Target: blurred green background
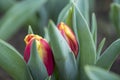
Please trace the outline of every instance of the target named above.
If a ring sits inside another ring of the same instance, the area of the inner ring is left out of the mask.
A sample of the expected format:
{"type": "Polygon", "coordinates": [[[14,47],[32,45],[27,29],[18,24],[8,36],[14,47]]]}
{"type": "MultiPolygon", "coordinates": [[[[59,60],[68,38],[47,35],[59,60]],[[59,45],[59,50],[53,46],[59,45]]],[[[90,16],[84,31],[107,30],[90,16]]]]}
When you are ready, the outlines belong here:
{"type": "MultiPolygon", "coordinates": [[[[69,1],[70,0],[50,0],[46,1],[46,3],[41,6],[35,6],[35,3],[34,5],[29,3],[30,2],[32,2],[32,0],[0,0],[0,33],[0,38],[4,39],[5,40],[12,45],[22,54],[24,53],[25,44],[24,43],[24,38],[27,33],[27,29],[29,25],[31,25],[35,33],[44,36],[44,31],[43,27],[47,26],[48,20],[51,19],[55,22],[57,21],[57,18],[60,12],[69,1]],[[9,24],[5,24],[5,21],[11,21],[12,18],[18,19],[20,19],[19,22],[12,23],[8,25],[9,24]],[[24,11],[26,11],[20,15],[16,18],[14,14],[15,13],[16,15],[18,11],[18,13],[23,10],[24,11]],[[6,25],[10,27],[8,28],[4,29],[1,27],[6,26],[6,25]],[[17,28],[12,31],[11,29],[15,27],[13,26],[18,26],[18,28],[17,28]],[[2,35],[2,34],[1,30],[5,30],[5,34],[2,35]],[[34,9],[29,7],[30,6],[36,7],[34,9]],[[21,7],[17,8],[15,7],[19,5],[21,7]],[[11,12],[11,16],[9,18],[8,16],[11,12]],[[8,34],[9,31],[11,31],[11,34],[8,34]],[[31,14],[29,14],[30,12],[31,10],[31,14]],[[10,11],[14,10],[13,11],[13,12],[10,11]],[[20,5],[22,4],[23,6],[20,5]],[[11,19],[7,19],[10,18],[11,18],[11,19]],[[28,15],[30,16],[27,16],[28,15]]],[[[95,13],[97,18],[98,24],[98,44],[104,37],[106,38],[106,42],[104,48],[105,49],[115,40],[119,37],[112,22],[111,23],[110,14],[110,6],[113,1],[114,0],[96,0],[94,4],[91,2],[95,0],[93,0],[90,0],[90,2],[93,6],[91,7],[90,14],[93,10],[95,13]]],[[[116,73],[120,74],[120,58],[119,56],[113,65],[111,69],[111,71],[115,72],[116,73]]],[[[12,79],[9,75],[8,76],[4,70],[0,69],[0,80],[12,80],[12,79]]]]}

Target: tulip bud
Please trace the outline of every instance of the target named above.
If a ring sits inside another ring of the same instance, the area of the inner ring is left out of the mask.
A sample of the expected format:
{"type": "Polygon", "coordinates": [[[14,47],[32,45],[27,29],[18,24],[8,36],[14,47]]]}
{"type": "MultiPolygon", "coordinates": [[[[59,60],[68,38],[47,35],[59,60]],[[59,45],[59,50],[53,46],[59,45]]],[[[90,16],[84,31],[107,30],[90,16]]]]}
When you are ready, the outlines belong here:
{"type": "Polygon", "coordinates": [[[78,54],[78,43],[76,38],[73,32],[67,25],[62,22],[59,24],[57,25],[59,26],[57,26],[62,35],[66,40],[69,45],[75,56],[76,58],[78,54]]]}
{"type": "Polygon", "coordinates": [[[36,45],[39,56],[42,60],[45,65],[46,69],[48,73],[48,75],[51,75],[53,73],[54,67],[54,61],[52,51],[49,45],[46,40],[41,37],[37,35],[32,34],[28,34],[25,38],[24,40],[26,43],[26,47],[24,53],[24,59],[26,62],[27,63],[28,62],[30,57],[30,53],[32,45],[33,40],[36,40],[36,45]]]}

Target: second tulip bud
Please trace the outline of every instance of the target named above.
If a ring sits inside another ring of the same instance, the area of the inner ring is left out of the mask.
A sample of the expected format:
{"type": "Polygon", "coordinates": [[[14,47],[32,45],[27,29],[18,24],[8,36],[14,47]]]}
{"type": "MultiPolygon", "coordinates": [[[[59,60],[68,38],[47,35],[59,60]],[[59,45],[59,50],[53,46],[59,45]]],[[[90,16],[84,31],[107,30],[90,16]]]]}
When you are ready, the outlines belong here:
{"type": "Polygon", "coordinates": [[[69,45],[75,56],[76,58],[78,54],[78,43],[76,38],[73,32],[65,23],[61,22],[61,23],[57,25],[59,26],[57,26],[62,35],[66,40],[69,45]]]}

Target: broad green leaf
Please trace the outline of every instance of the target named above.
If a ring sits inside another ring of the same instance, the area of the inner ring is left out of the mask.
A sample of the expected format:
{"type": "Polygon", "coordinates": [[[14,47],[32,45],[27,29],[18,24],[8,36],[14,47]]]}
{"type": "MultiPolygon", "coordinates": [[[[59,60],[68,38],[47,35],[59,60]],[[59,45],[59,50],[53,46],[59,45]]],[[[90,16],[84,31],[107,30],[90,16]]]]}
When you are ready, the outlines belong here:
{"type": "Polygon", "coordinates": [[[105,69],[108,70],[110,69],[113,63],[119,55],[120,53],[120,39],[117,40],[110,45],[102,54],[99,58],[96,64],[96,65],[105,69]]]}
{"type": "Polygon", "coordinates": [[[13,6],[17,1],[15,0],[0,0],[0,12],[5,12],[13,6]]]}
{"type": "Polygon", "coordinates": [[[77,76],[77,71],[78,71],[77,69],[77,65],[75,57],[72,52],[70,48],[69,47],[69,46],[66,41],[63,37],[60,32],[57,28],[52,21],[49,22],[48,33],[49,31],[50,44],[52,48],[55,61],[58,71],[58,73],[60,76],[61,80],[76,80],[77,76]]]}
{"type": "MultiPolygon", "coordinates": [[[[0,13],[1,11],[4,15],[9,9],[11,9],[13,5],[14,7],[14,5],[19,3],[20,2],[22,1],[10,0],[0,0],[0,13]]],[[[38,20],[37,22],[38,19],[38,15],[37,17],[36,13],[32,15],[27,19],[28,20],[24,22],[23,25],[25,25],[25,26],[30,24],[31,25],[37,26],[36,22],[37,24],[38,20]]],[[[4,17],[4,16],[5,15],[1,16],[4,17]]],[[[21,7],[21,9],[22,9],[22,8],[21,7]]],[[[21,24],[21,26],[22,26],[22,25],[21,24]]],[[[35,28],[36,28],[36,27],[35,26],[35,28]]]]}
{"type": "Polygon", "coordinates": [[[111,72],[109,72],[101,68],[90,66],[86,66],[85,69],[86,73],[90,79],[91,80],[120,80],[120,76],[118,76],[118,75],[111,72]]]}
{"type": "Polygon", "coordinates": [[[79,58],[78,62],[79,66],[78,64],[79,68],[80,75],[79,73],[79,75],[81,80],[87,80],[87,78],[83,69],[85,65],[89,65],[87,64],[92,65],[94,65],[96,61],[96,52],[93,37],[92,39],[92,35],[89,29],[88,23],[87,22],[83,16],[82,15],[80,11],[76,5],[73,6],[75,6],[74,9],[74,16],[73,20],[74,18],[73,23],[74,25],[75,23],[74,27],[76,27],[78,38],[79,44],[80,56],[77,58],[79,58]]]}
{"type": "Polygon", "coordinates": [[[99,59],[101,52],[105,43],[106,39],[107,38],[103,38],[99,45],[98,44],[97,56],[97,61],[99,59]]]}
{"type": "Polygon", "coordinates": [[[95,45],[97,48],[97,23],[95,14],[93,12],[92,17],[92,22],[91,31],[95,45]]]}
{"type": "Polygon", "coordinates": [[[28,34],[33,34],[33,29],[32,31],[31,25],[29,25],[28,32],[28,34]]]}
{"type": "Polygon", "coordinates": [[[74,0],[74,2],[80,11],[83,16],[86,20],[89,26],[89,0],[74,0]]]}
{"type": "Polygon", "coordinates": [[[115,27],[119,37],[120,35],[120,5],[116,3],[112,3],[111,5],[110,14],[111,20],[114,25],[114,27],[115,27]]]}
{"type": "Polygon", "coordinates": [[[23,27],[27,27],[29,25],[34,26],[33,29],[33,30],[37,30],[35,31],[39,30],[35,27],[38,27],[38,23],[37,25],[39,17],[35,14],[37,13],[35,13],[33,14],[23,23],[22,22],[23,27]]]}
{"type": "Polygon", "coordinates": [[[21,24],[23,24],[28,18],[29,20],[29,17],[35,13],[45,2],[47,0],[24,0],[26,1],[22,1],[16,4],[6,13],[1,22],[0,27],[0,38],[6,40],[7,39],[18,30],[21,26],[21,24]]]}
{"type": "Polygon", "coordinates": [[[0,41],[0,67],[4,69],[14,80],[32,80],[31,76],[29,72],[26,64],[23,59],[23,58],[17,50],[16,52],[16,49],[12,47],[12,46],[5,42],[1,40],[0,41]]]}
{"type": "Polygon", "coordinates": [[[48,76],[46,68],[43,63],[41,59],[38,54],[36,47],[36,45],[35,41],[33,41],[31,49],[31,53],[29,54],[31,54],[30,58],[28,62],[28,66],[32,75],[34,80],[45,80],[48,76]]]}
{"type": "Polygon", "coordinates": [[[76,7],[78,6],[75,6],[74,11],[75,15],[74,16],[76,20],[73,22],[76,24],[77,28],[79,42],[80,44],[79,43],[80,47],[80,50],[79,48],[80,52],[80,65],[83,66],[87,64],[94,64],[96,60],[96,52],[94,43],[91,32],[90,31],[87,23],[85,19],[82,15],[78,8],[76,7]]]}

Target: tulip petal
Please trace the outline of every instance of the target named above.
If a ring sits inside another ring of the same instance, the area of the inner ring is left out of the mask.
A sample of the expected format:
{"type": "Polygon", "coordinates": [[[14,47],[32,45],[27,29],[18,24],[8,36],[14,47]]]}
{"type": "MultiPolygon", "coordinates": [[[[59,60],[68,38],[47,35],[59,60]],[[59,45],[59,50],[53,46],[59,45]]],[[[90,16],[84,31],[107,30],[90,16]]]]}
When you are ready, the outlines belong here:
{"type": "Polygon", "coordinates": [[[24,59],[26,62],[27,63],[29,59],[30,55],[30,47],[31,43],[29,44],[25,47],[24,55],[24,59]]]}
{"type": "MultiPolygon", "coordinates": [[[[48,75],[51,75],[53,72],[54,66],[54,62],[51,48],[50,47],[46,41],[47,40],[41,39],[40,38],[40,43],[43,43],[41,44],[42,46],[42,50],[44,54],[41,55],[43,56],[39,56],[43,58],[42,59],[45,65],[48,72],[48,75]]],[[[40,52],[39,54],[41,54],[40,52]]]]}

